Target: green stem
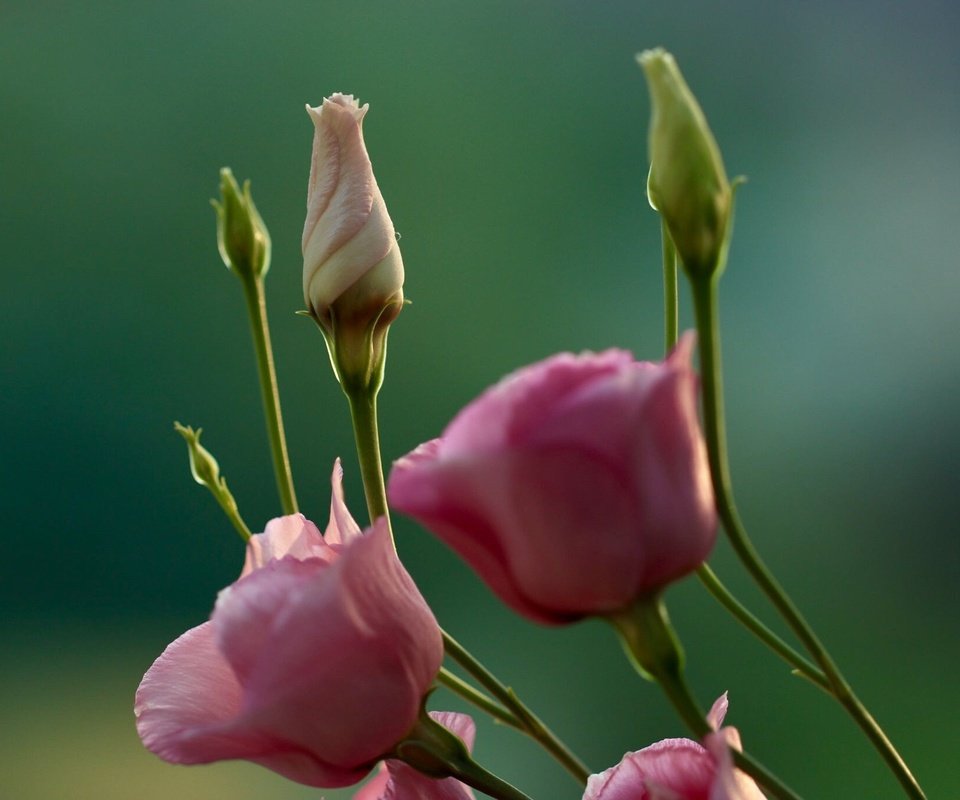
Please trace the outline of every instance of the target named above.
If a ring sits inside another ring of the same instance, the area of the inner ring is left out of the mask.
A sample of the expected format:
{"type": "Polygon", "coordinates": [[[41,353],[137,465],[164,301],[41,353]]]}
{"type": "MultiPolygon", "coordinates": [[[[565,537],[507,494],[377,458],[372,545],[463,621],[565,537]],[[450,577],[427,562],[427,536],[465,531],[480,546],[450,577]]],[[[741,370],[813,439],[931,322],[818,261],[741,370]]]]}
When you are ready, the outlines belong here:
{"type": "Polygon", "coordinates": [[[519,698],[513,690],[506,686],[498,679],[449,634],[443,631],[444,646],[447,654],[460,665],[511,712],[519,719],[521,729],[538,742],[563,766],[580,785],[585,786],[587,779],[591,773],[589,769],[519,698]]]}
{"type": "Polygon", "coordinates": [[[362,480],[371,525],[379,517],[385,517],[393,537],[384,479],[379,440],[377,412],[377,389],[360,389],[350,390],[344,389],[349,404],[362,480]]]}
{"type": "Polygon", "coordinates": [[[279,395],[268,323],[263,280],[251,277],[241,279],[244,292],[257,361],[262,399],[273,461],[274,471],[282,508],[285,514],[292,514],[298,511],[283,426],[279,395]]]}
{"type": "MultiPolygon", "coordinates": [[[[713,730],[691,692],[684,676],[682,647],[669,619],[661,596],[642,598],[632,606],[608,618],[615,627],[632,662],[642,676],[656,681],[681,719],[697,739],[701,740],[713,730]]],[[[738,766],[757,781],[778,800],[800,800],[797,795],[761,764],[748,755],[734,752],[734,757],[738,766]]]]}
{"type": "Polygon", "coordinates": [[[459,696],[487,713],[495,719],[522,732],[524,731],[523,724],[521,720],[487,695],[475,688],[447,669],[442,667],[437,677],[437,682],[444,686],[459,696]]]}
{"type": "Polygon", "coordinates": [[[879,725],[859,700],[826,649],[762,560],[748,536],[734,503],[727,453],[723,399],[717,275],[691,279],[700,348],[705,435],[718,512],[733,547],[746,569],[822,670],[830,684],[831,692],[851,716],[883,758],[910,798],[924,800],[925,795],[904,761],[879,725]]]}
{"type": "Polygon", "coordinates": [[[833,694],[831,687],[823,672],[787,644],[768,628],[734,597],[707,564],[702,564],[696,572],[702,583],[718,602],[746,628],[791,666],[796,673],[806,678],[829,694],[833,694]]]}
{"type": "Polygon", "coordinates": [[[665,221],[661,216],[664,287],[665,346],[665,353],[669,354],[676,344],[678,339],[678,280],[677,257],[676,249],[665,221]]]}

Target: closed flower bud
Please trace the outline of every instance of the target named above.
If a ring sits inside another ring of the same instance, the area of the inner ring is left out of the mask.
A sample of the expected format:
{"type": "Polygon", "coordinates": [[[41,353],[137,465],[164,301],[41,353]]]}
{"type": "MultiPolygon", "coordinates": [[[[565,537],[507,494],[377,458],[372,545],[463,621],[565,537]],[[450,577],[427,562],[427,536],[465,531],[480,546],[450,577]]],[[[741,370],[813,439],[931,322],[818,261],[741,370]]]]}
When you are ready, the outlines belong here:
{"type": "Polygon", "coordinates": [[[221,202],[211,201],[217,213],[217,232],[218,248],[225,265],[243,278],[261,278],[269,268],[271,249],[271,241],[267,229],[252,200],[249,180],[244,182],[242,192],[230,169],[225,167],[220,170],[221,202]]]}
{"type": "Polygon", "coordinates": [[[660,48],[642,52],[637,58],[645,73],[652,99],[653,108],[649,136],[650,173],[648,180],[648,194],[651,205],[663,216],[682,262],[691,277],[709,276],[722,269],[729,225],[732,217],[732,190],[726,174],[719,149],[699,105],[680,72],[672,55],[660,48]]]}
{"type": "Polygon", "coordinates": [[[318,323],[325,335],[336,374],[341,383],[378,388],[382,373],[388,327],[402,309],[404,270],[394,228],[375,179],[362,135],[362,122],[369,104],[360,105],[352,95],[333,94],[317,108],[306,107],[315,127],[306,216],[302,241],[304,261],[303,286],[308,312],[318,323]]]}

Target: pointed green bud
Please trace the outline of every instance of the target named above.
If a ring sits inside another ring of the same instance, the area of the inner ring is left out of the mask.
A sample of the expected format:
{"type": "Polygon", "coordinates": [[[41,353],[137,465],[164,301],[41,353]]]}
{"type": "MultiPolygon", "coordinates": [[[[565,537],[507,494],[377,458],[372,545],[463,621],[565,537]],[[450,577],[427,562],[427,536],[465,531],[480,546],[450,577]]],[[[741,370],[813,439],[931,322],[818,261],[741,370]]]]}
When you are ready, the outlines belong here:
{"type": "Polygon", "coordinates": [[[209,490],[244,541],[249,541],[251,532],[241,517],[235,500],[228,488],[225,478],[221,477],[219,464],[212,454],[199,443],[202,427],[195,430],[189,426],[184,426],[174,421],[174,428],[183,437],[187,444],[191,474],[196,482],[209,490]]]}
{"type": "Polygon", "coordinates": [[[202,428],[195,430],[190,426],[183,426],[178,422],[174,422],[174,428],[183,437],[187,444],[191,474],[196,482],[214,491],[220,488],[221,482],[219,464],[212,454],[199,443],[200,436],[202,432],[202,428]]]}
{"type": "Polygon", "coordinates": [[[225,265],[243,278],[260,278],[266,274],[270,264],[271,244],[269,233],[252,200],[249,180],[245,181],[241,190],[229,168],[225,167],[220,170],[221,201],[211,200],[217,214],[217,234],[218,248],[225,265]]]}
{"type": "Polygon", "coordinates": [[[722,269],[732,213],[733,193],[726,174],[719,149],[699,105],[680,72],[672,55],[660,48],[639,53],[636,59],[645,72],[653,107],[649,135],[650,172],[648,179],[648,197],[651,205],[663,216],[684,267],[691,278],[710,276],[722,269]]]}

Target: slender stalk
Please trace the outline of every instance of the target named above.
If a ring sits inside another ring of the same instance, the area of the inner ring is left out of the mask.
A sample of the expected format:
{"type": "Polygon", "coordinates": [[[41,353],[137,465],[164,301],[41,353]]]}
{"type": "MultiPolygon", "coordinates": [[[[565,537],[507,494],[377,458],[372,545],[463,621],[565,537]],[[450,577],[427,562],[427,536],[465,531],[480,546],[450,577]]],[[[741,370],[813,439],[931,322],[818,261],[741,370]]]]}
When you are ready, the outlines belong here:
{"type": "Polygon", "coordinates": [[[272,456],[274,471],[282,508],[285,514],[292,514],[298,511],[283,425],[279,395],[268,323],[263,280],[252,277],[242,277],[241,282],[243,286],[257,361],[261,392],[272,456]]]}
{"type": "Polygon", "coordinates": [[[380,517],[385,517],[393,538],[382,466],[378,428],[376,392],[359,389],[354,391],[345,391],[348,401],[354,433],[356,447],[368,512],[371,523],[380,517]]]}
{"type": "Polygon", "coordinates": [[[523,722],[513,714],[505,709],[498,703],[487,695],[472,686],[445,668],[441,668],[440,672],[437,677],[437,681],[448,689],[487,713],[498,721],[523,732],[523,722]]]}
{"type": "MultiPolygon", "coordinates": [[[[753,634],[788,663],[800,674],[829,692],[829,686],[823,673],[778,637],[737,600],[708,565],[704,564],[697,570],[698,577],[713,597],[753,634]]],[[[662,252],[664,284],[665,340],[665,354],[669,354],[678,341],[678,312],[679,300],[678,277],[678,263],[676,249],[665,220],[661,216],[662,252]]]]}
{"type": "Polygon", "coordinates": [[[678,341],[678,320],[679,314],[677,252],[665,220],[661,217],[662,248],[664,285],[665,351],[668,355],[678,341]]]}
{"type": "Polygon", "coordinates": [[[719,603],[746,628],[791,666],[796,673],[806,678],[832,696],[832,688],[824,673],[770,630],[733,596],[719,578],[706,563],[697,569],[697,574],[701,582],[719,603]]]}
{"type": "MultiPolygon", "coordinates": [[[[521,721],[520,729],[543,746],[581,785],[585,785],[591,771],[549,730],[545,724],[524,705],[514,693],[498,680],[473,656],[441,628],[445,650],[456,661],[513,714],[521,721]]],[[[371,522],[382,516],[391,524],[380,455],[376,403],[376,389],[345,391],[349,403],[366,499],[371,522]]]]}
{"type": "Polygon", "coordinates": [[[883,758],[909,797],[915,800],[923,800],[925,795],[904,761],[880,726],[859,700],[822,643],[762,560],[748,536],[734,503],[727,453],[723,399],[717,275],[707,278],[691,279],[700,348],[705,433],[718,513],[735,551],[749,573],[819,666],[829,682],[831,692],[851,716],[883,758]]]}
{"type": "Polygon", "coordinates": [[[587,779],[591,773],[589,769],[519,698],[513,690],[506,686],[498,679],[449,634],[444,631],[443,636],[445,650],[450,657],[460,665],[511,712],[521,721],[521,729],[537,741],[582,785],[586,785],[587,779]]]}

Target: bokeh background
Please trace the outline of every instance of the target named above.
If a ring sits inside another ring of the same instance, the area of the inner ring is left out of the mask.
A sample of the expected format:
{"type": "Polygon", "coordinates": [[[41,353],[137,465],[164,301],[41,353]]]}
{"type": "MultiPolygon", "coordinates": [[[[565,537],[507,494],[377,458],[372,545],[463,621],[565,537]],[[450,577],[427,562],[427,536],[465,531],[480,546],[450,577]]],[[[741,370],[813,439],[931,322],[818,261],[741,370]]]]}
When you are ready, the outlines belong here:
{"type": "MultiPolygon", "coordinates": [[[[557,351],[623,346],[652,359],[661,353],[659,227],[643,196],[649,102],[634,52],[658,44],[672,49],[710,119],[731,174],[747,173],[722,300],[732,460],[740,506],[761,548],[935,798],[957,787],[958,535],[960,220],[960,11],[950,2],[370,2],[6,2],[0,6],[0,488],[0,797],[16,800],[286,799],[351,796],[301,787],[249,764],[170,767],[142,750],[133,727],[132,697],[141,675],[169,641],[208,615],[216,592],[238,574],[242,545],[205,491],[193,483],[173,420],[201,427],[254,529],[278,513],[240,287],[218,260],[211,208],[221,165],[249,178],[275,243],[268,297],[292,460],[303,508],[324,522],[331,462],[343,455],[353,507],[363,509],[346,409],[315,328],[300,317],[300,239],[312,128],[302,108],[337,90],[372,104],[364,129],[382,190],[401,236],[411,305],[395,325],[381,406],[385,457],[391,460],[439,432],[456,410],[507,371],[557,351]]],[[[633,677],[610,631],[598,622],[549,631],[512,617],[456,559],[415,525],[398,521],[401,553],[443,624],[510,682],[597,771],[656,739],[683,733],[656,690],[633,677]]],[[[732,721],[753,751],[809,798],[896,798],[897,786],[845,716],[750,639],[691,581],[669,591],[672,614],[688,648],[691,678],[704,704],[729,689],[732,721]]],[[[580,798],[573,781],[511,731],[481,725],[478,758],[537,798],[580,798]]],[[[712,563],[729,584],[772,620],[722,543],[712,563]]],[[[441,691],[434,707],[460,707],[441,691]]]]}

